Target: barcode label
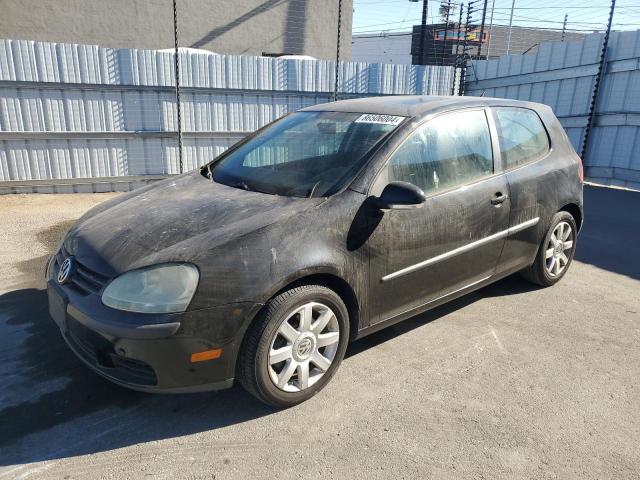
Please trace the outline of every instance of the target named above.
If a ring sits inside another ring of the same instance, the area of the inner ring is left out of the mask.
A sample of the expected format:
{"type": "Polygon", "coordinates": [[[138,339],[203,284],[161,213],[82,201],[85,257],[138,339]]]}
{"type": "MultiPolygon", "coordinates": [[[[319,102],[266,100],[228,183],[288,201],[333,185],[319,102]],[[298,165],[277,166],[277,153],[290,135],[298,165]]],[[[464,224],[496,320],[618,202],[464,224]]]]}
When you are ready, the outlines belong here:
{"type": "Polygon", "coordinates": [[[396,126],[400,124],[406,117],[400,116],[387,115],[379,114],[362,114],[359,118],[355,120],[355,123],[372,123],[379,124],[392,125],[396,126]]]}

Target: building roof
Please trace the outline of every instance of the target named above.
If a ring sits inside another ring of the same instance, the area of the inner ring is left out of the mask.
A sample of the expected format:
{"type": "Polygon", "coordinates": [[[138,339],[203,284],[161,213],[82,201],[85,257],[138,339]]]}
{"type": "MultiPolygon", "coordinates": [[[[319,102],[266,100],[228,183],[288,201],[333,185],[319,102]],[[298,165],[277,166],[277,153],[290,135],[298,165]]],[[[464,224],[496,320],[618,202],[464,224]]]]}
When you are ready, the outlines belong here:
{"type": "Polygon", "coordinates": [[[525,106],[532,108],[540,107],[541,105],[523,101],[484,97],[460,96],[426,96],[408,95],[390,96],[369,97],[345,100],[316,105],[302,109],[304,111],[333,111],[363,113],[372,113],[410,117],[418,117],[432,112],[468,106],[481,106],[502,105],[525,106]]]}

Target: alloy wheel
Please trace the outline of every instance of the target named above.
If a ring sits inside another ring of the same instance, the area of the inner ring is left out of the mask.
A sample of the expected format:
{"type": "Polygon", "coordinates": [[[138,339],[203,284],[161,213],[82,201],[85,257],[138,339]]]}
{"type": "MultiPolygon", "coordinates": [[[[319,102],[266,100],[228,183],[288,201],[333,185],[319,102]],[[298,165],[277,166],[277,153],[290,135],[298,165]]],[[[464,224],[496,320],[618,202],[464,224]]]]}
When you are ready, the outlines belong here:
{"type": "Polygon", "coordinates": [[[562,273],[566,267],[571,257],[571,252],[574,242],[574,237],[573,230],[570,224],[564,221],[560,221],[555,227],[547,245],[545,253],[546,271],[552,277],[556,277],[562,273]]]}
{"type": "Polygon", "coordinates": [[[278,328],[272,339],[268,357],[269,369],[269,375],[272,381],[278,388],[287,392],[297,392],[307,389],[318,381],[329,369],[337,353],[340,337],[339,324],[335,314],[328,306],[315,302],[309,302],[288,314],[278,328]]]}

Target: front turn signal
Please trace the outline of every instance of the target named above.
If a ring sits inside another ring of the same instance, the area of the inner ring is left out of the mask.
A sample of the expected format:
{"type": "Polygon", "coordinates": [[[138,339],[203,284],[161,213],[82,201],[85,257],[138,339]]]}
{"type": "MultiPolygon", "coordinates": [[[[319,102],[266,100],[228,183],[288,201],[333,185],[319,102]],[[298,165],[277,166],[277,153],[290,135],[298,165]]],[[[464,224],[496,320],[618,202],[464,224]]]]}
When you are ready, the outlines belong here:
{"type": "Polygon", "coordinates": [[[216,359],[220,357],[222,353],[222,349],[214,349],[195,353],[191,354],[191,362],[193,363],[206,361],[216,359]]]}

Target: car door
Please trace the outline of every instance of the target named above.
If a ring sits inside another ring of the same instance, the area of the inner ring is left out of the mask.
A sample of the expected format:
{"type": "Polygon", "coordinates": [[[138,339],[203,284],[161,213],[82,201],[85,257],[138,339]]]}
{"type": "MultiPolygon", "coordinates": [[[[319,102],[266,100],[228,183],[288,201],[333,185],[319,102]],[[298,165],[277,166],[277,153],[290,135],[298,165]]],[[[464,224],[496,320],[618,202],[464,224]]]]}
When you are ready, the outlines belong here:
{"type": "Polygon", "coordinates": [[[511,234],[507,237],[499,265],[499,271],[517,270],[532,263],[538,248],[544,229],[540,219],[545,218],[545,210],[549,208],[543,203],[550,197],[548,189],[560,183],[552,177],[558,174],[553,163],[545,161],[550,152],[549,136],[539,115],[533,110],[525,108],[505,106],[491,108],[495,121],[502,162],[509,187],[510,203],[510,229],[511,234]]]}
{"type": "Polygon", "coordinates": [[[412,183],[423,189],[427,198],[422,207],[417,209],[384,211],[377,226],[368,241],[370,257],[371,324],[405,313],[487,279],[494,273],[503,245],[509,218],[508,186],[504,175],[495,171],[494,160],[497,145],[492,140],[487,112],[482,107],[441,114],[418,127],[390,156],[387,164],[374,184],[371,193],[378,195],[387,183],[394,181],[404,181],[412,183]]]}

